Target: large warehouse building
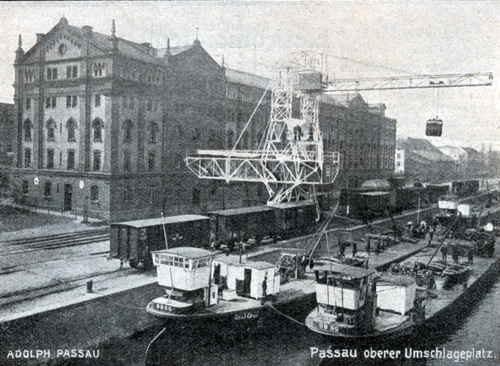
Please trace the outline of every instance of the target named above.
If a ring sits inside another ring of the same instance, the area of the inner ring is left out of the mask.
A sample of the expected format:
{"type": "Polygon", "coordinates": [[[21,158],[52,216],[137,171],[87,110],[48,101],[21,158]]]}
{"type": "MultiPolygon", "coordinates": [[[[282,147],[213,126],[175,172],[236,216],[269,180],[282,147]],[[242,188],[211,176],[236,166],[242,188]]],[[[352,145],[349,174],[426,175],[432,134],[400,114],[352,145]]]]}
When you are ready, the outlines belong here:
{"type": "MultiPolygon", "coordinates": [[[[15,65],[14,124],[15,128],[14,159],[10,182],[11,195],[16,203],[61,211],[84,212],[91,216],[112,221],[152,217],[161,214],[198,213],[217,209],[264,203],[267,199],[265,190],[255,184],[227,184],[223,182],[201,181],[188,171],[184,162],[185,157],[197,149],[226,149],[234,144],[270,80],[222,67],[205,51],[198,39],[191,45],[158,49],[147,43],[140,44],[119,38],[113,24],[110,36],[98,33],[88,26],[74,27],[63,17],[47,34],[37,34],[37,43],[24,53],[20,36],[15,65]]],[[[367,105],[358,93],[333,98],[322,96],[319,115],[326,150],[341,152],[341,168],[337,186],[358,186],[368,179],[389,177],[393,173],[396,130],[396,120],[385,117],[385,105],[367,105]]],[[[241,141],[242,148],[255,148],[261,139],[270,113],[270,91],[253,117],[254,122],[241,141]]]]}

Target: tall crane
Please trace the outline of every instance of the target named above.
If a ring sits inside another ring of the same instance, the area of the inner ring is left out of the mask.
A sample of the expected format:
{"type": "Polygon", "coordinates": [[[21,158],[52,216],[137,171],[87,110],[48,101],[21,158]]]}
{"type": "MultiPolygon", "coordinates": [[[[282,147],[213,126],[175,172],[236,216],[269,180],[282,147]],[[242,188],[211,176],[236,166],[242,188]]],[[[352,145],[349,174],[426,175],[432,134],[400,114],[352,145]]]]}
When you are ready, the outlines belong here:
{"type": "Polygon", "coordinates": [[[314,198],[315,185],[334,183],[339,171],[340,152],[323,151],[323,139],[318,120],[319,98],[320,93],[363,91],[363,90],[383,90],[429,88],[485,86],[491,85],[493,78],[492,73],[483,73],[407,76],[379,78],[323,80],[323,73],[303,66],[298,72],[290,73],[274,82],[271,98],[271,115],[266,130],[265,139],[262,149],[253,150],[199,150],[196,155],[186,158],[187,167],[201,179],[217,179],[226,181],[259,182],[265,184],[270,198],[267,205],[277,205],[281,203],[298,201],[314,198]],[[292,103],[295,92],[300,98],[300,119],[292,118],[292,103]]]}

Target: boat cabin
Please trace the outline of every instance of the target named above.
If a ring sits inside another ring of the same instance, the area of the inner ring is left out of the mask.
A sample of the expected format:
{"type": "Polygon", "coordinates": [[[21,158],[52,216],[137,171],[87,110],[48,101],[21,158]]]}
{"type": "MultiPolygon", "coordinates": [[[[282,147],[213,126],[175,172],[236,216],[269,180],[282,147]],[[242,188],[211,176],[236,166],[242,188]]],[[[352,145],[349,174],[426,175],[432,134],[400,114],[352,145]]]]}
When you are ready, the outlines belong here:
{"type": "Polygon", "coordinates": [[[279,291],[280,281],[280,276],[279,269],[276,265],[266,262],[233,263],[225,257],[215,259],[213,266],[214,268],[213,273],[214,283],[219,285],[219,288],[222,292],[222,299],[229,300],[236,298],[238,296],[260,299],[269,296],[277,295],[279,291]]]}
{"type": "Polygon", "coordinates": [[[459,201],[457,196],[453,195],[447,195],[439,198],[438,203],[438,207],[439,209],[450,213],[454,213],[457,211],[458,207],[458,203],[459,201]]]}
{"type": "Polygon", "coordinates": [[[368,270],[363,268],[350,266],[338,263],[324,263],[323,265],[314,267],[316,278],[316,294],[318,303],[325,306],[355,311],[361,308],[364,304],[368,288],[369,276],[373,274],[374,270],[368,270]]]}
{"type": "Polygon", "coordinates": [[[157,269],[158,284],[167,288],[185,291],[195,291],[209,286],[210,278],[210,266],[215,253],[204,249],[188,247],[176,247],[178,248],[166,249],[153,252],[153,262],[157,269]]]}

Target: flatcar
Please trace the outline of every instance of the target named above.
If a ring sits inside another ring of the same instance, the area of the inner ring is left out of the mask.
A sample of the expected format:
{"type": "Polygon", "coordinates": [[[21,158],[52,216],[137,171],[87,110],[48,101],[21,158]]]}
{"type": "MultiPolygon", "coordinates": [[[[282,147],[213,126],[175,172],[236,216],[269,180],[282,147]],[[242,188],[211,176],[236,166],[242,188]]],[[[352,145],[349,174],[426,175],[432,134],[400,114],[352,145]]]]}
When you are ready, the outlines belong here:
{"type": "Polygon", "coordinates": [[[151,252],[157,250],[175,247],[186,246],[204,248],[209,248],[210,226],[210,219],[208,216],[196,215],[182,215],[116,223],[110,225],[110,258],[120,259],[123,262],[128,262],[131,267],[138,268],[148,269],[152,267],[152,259],[151,252]]]}

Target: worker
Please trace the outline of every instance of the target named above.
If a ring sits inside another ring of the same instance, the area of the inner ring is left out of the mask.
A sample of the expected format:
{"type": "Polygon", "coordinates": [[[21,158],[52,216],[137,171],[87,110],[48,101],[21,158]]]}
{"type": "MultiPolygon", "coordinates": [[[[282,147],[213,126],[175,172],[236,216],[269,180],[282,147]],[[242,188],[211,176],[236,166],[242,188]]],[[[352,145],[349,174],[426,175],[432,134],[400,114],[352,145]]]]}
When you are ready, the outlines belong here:
{"type": "Polygon", "coordinates": [[[352,257],[354,258],[357,252],[357,246],[356,242],[353,242],[352,247],[352,257]]]}
{"type": "Polygon", "coordinates": [[[340,258],[344,258],[345,252],[345,243],[342,241],[340,241],[339,248],[339,254],[340,258]]]}
{"type": "Polygon", "coordinates": [[[448,246],[444,245],[441,247],[442,259],[445,263],[447,260],[447,247],[448,246]]]}
{"type": "Polygon", "coordinates": [[[265,304],[267,295],[267,273],[266,271],[262,284],[262,296],[260,300],[260,301],[262,305],[265,304]]]}
{"type": "Polygon", "coordinates": [[[453,246],[452,257],[455,264],[458,264],[459,262],[459,250],[458,245],[453,246]]]}
{"type": "Polygon", "coordinates": [[[380,253],[381,249],[381,243],[379,239],[376,240],[375,254],[378,255],[380,253]]]}
{"type": "Polygon", "coordinates": [[[473,264],[473,249],[470,249],[468,252],[468,262],[471,264],[473,264]]]}

